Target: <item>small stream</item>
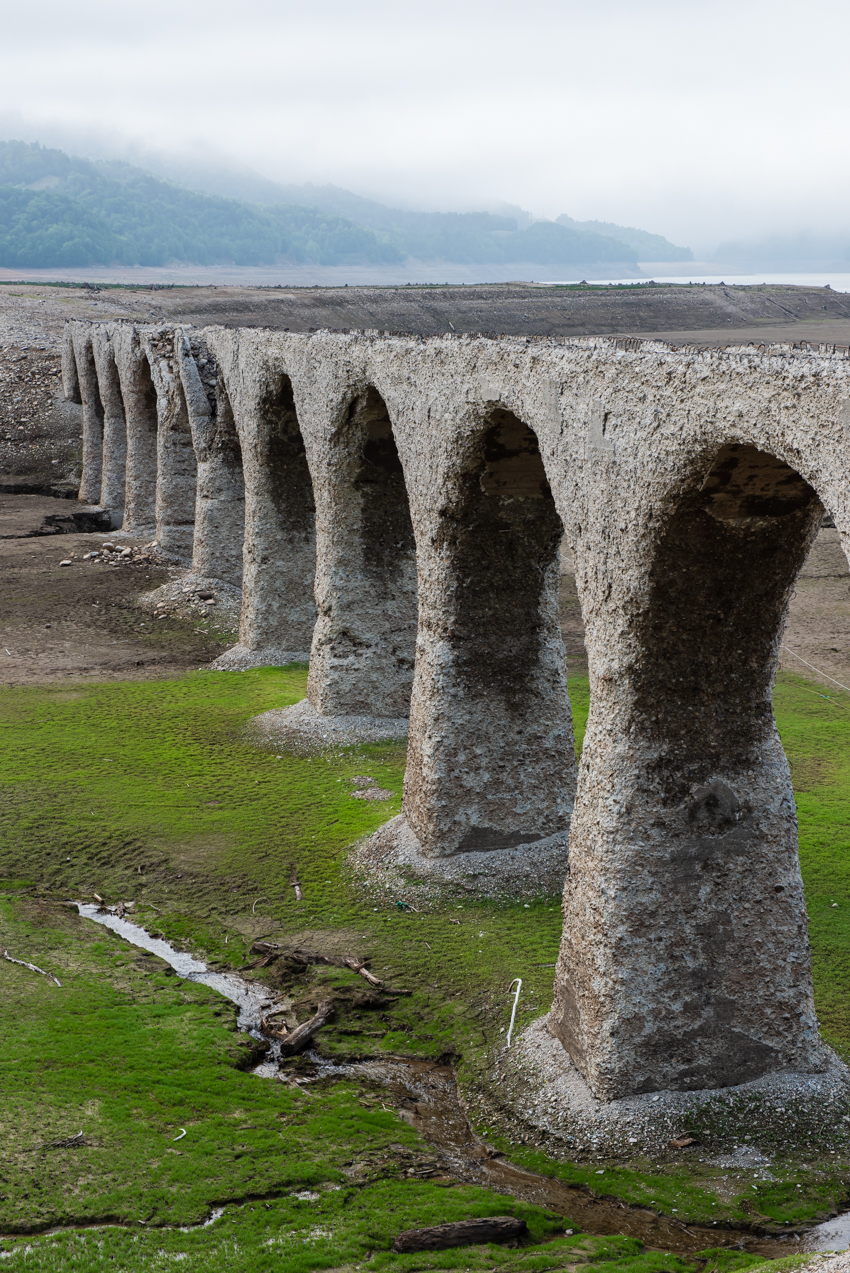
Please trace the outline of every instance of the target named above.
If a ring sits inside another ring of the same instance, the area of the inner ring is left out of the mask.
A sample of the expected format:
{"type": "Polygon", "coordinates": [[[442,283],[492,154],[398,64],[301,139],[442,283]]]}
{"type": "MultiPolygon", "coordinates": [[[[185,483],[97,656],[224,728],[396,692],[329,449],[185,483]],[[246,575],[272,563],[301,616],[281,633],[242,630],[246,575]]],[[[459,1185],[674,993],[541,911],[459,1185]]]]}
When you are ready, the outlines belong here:
{"type": "MultiPolygon", "coordinates": [[[[302,1083],[330,1078],[357,1078],[379,1085],[393,1097],[401,1118],[417,1129],[437,1152],[447,1172],[459,1180],[481,1185],[562,1214],[586,1232],[599,1235],[623,1234],[637,1239],[649,1248],[686,1255],[711,1247],[734,1246],[770,1259],[800,1252],[846,1250],[850,1241],[850,1212],[835,1217],[801,1235],[772,1238],[726,1227],[689,1225],[646,1209],[607,1199],[596,1199],[588,1191],[524,1169],[494,1153],[473,1133],[460,1100],[453,1068],[422,1060],[375,1059],[361,1062],[334,1064],[313,1051],[307,1055],[317,1068],[313,1079],[301,1078],[302,1083]]],[[[131,944],[161,957],[182,977],[210,987],[238,1006],[237,1027],[261,1039],[260,1018],[274,1003],[267,990],[251,984],[235,974],[210,971],[203,962],[173,948],[165,939],[151,937],[140,925],[90,904],[76,903],[80,914],[113,930],[131,944]]],[[[273,1078],[278,1074],[277,1047],[274,1043],[266,1059],[252,1071],[257,1077],[273,1078]]]]}

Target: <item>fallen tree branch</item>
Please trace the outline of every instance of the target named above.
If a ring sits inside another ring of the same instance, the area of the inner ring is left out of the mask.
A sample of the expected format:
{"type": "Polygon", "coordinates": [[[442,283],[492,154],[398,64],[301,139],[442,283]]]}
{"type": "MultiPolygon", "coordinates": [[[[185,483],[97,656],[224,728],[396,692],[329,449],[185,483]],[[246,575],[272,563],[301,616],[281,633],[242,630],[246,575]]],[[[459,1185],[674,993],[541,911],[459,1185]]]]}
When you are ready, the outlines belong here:
{"type": "Polygon", "coordinates": [[[61,984],[58,979],[52,974],[29,962],[11,957],[5,948],[2,955],[6,960],[14,964],[25,967],[32,971],[44,976],[61,988],[61,984]]]}
{"type": "Polygon", "coordinates": [[[334,1012],[333,1000],[328,999],[320,1003],[314,1016],[291,1032],[277,1030],[269,1023],[268,1018],[263,1018],[260,1025],[263,1033],[280,1041],[280,1051],[282,1056],[293,1056],[303,1051],[317,1032],[328,1023],[334,1012]]]}
{"type": "Polygon", "coordinates": [[[399,996],[411,994],[411,991],[391,988],[369,971],[366,962],[351,956],[341,956],[326,955],[319,952],[297,949],[289,952],[281,952],[282,957],[293,963],[302,965],[317,964],[325,964],[331,966],[348,968],[361,976],[372,986],[383,990],[388,994],[399,996]]]}
{"type": "Polygon", "coordinates": [[[445,1249],[473,1244],[514,1242],[528,1232],[526,1222],[511,1216],[493,1216],[404,1231],[398,1235],[393,1245],[394,1252],[403,1253],[445,1249]]]}
{"type": "Polygon", "coordinates": [[[46,1143],[38,1147],[39,1151],[54,1148],[59,1148],[85,1146],[86,1142],[82,1130],[76,1134],[65,1138],[46,1143]]]}

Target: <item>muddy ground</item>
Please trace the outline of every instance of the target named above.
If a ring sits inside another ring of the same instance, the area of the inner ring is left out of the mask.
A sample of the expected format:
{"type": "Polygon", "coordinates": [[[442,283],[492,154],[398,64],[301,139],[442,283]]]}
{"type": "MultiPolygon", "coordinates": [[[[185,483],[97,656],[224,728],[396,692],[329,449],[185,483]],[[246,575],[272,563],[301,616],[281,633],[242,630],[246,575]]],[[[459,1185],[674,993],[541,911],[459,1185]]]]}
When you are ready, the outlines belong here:
{"type": "MultiPolygon", "coordinates": [[[[169,583],[177,572],[166,564],[138,564],[118,559],[83,560],[85,555],[111,541],[105,533],[52,533],[48,517],[64,520],[71,502],[63,499],[24,495],[0,494],[0,686],[82,679],[144,679],[171,676],[208,663],[236,639],[231,621],[218,628],[214,603],[210,614],[196,605],[184,618],[168,612],[160,619],[154,613],[154,603],[143,606],[140,597],[169,583]]],[[[117,543],[121,548],[142,542],[124,536],[117,543]]]]}
{"type": "MultiPolygon", "coordinates": [[[[111,553],[110,559],[84,560],[85,555],[112,541],[104,530],[82,533],[69,529],[77,506],[62,498],[0,493],[0,684],[44,683],[76,677],[87,679],[158,678],[208,664],[237,639],[234,618],[221,598],[208,607],[193,605],[155,617],[153,602],[143,603],[142,597],[180,578],[182,572],[170,564],[126,562],[111,553]]],[[[836,689],[835,680],[850,688],[850,574],[835,529],[822,529],[798,582],[783,646],[782,666],[836,689]]],[[[582,620],[569,556],[565,557],[561,591],[561,625],[571,674],[584,675],[587,669],[582,620]]],[[[116,546],[142,545],[142,541],[122,536],[116,546]]]]}

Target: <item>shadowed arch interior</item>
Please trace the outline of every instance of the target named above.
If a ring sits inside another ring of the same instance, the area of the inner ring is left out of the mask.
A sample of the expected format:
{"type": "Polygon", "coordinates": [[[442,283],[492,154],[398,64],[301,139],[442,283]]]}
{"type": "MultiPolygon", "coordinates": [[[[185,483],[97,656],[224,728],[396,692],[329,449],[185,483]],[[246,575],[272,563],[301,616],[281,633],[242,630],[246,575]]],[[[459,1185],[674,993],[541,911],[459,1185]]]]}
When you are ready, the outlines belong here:
{"type": "Polygon", "coordinates": [[[535,433],[510,411],[492,408],[469,448],[451,499],[443,510],[434,543],[436,568],[427,582],[427,602],[421,623],[426,660],[417,676],[417,729],[411,733],[404,811],[426,854],[440,856],[456,852],[499,849],[539,840],[566,829],[575,791],[575,753],[558,608],[562,524],[549,486],[535,433]],[[438,769],[430,761],[434,738],[447,758],[438,769]],[[451,714],[432,709],[430,703],[451,703],[451,714]]]}
{"type": "Polygon", "coordinates": [[[180,378],[174,377],[166,402],[168,407],[161,417],[157,441],[157,458],[156,509],[157,540],[162,550],[186,561],[191,561],[193,553],[197,476],[197,465],[185,395],[180,378]]]}
{"type": "Polygon", "coordinates": [[[316,710],[325,715],[365,715],[399,719],[409,714],[414,662],[417,618],[417,588],[415,543],[404,472],[386,403],[373,385],[352,400],[333,438],[328,477],[333,491],[333,507],[323,511],[321,549],[331,583],[318,596],[319,618],[314,641],[308,695],[316,710]]]}
{"type": "Polygon", "coordinates": [[[94,353],[91,339],[83,341],[77,356],[77,368],[83,408],[83,446],[82,477],[78,499],[91,504],[96,504],[100,502],[103,466],[104,407],[101,396],[94,353]]]}
{"type": "Polygon", "coordinates": [[[635,710],[645,729],[665,740],[665,788],[673,800],[693,781],[702,781],[720,755],[728,759],[732,751],[744,759],[748,750],[773,723],[771,696],[780,636],[790,593],[816,533],[823,510],[815,491],[784,461],[746,445],[729,444],[719,452],[703,485],[682,499],[665,530],[652,570],[650,595],[637,638],[652,655],[642,661],[635,678],[635,710]]]}
{"type": "Polygon", "coordinates": [[[535,433],[509,411],[496,409],[483,436],[478,460],[465,479],[462,497],[446,536],[455,554],[458,581],[451,627],[461,655],[458,665],[467,693],[497,699],[508,713],[527,710],[525,696],[536,678],[540,633],[549,620],[553,571],[559,571],[559,551],[564,529],[552,498],[535,433]]]}
{"type": "Polygon", "coordinates": [[[355,458],[351,484],[361,499],[362,548],[364,565],[373,574],[375,589],[387,595],[393,592],[405,562],[415,550],[413,531],[403,470],[386,405],[376,389],[370,386],[365,395],[351,403],[348,424],[354,435],[355,458]]]}
{"type": "Polygon", "coordinates": [[[250,603],[243,607],[239,641],[250,649],[270,648],[303,658],[310,648],[316,616],[314,586],[316,567],[315,506],[313,487],[291,381],[284,372],[271,372],[256,402],[256,426],[251,446],[242,450],[246,495],[243,591],[250,603]]]}
{"type": "Polygon", "coordinates": [[[154,531],[156,518],[157,456],[158,413],[157,408],[157,395],[147,355],[140,351],[132,373],[125,381],[124,392],[127,433],[126,473],[124,529],[131,533],[149,533],[154,531]]]}
{"type": "Polygon", "coordinates": [[[110,511],[113,528],[123,525],[126,485],[127,447],[127,428],[125,404],[111,343],[107,343],[96,360],[100,396],[104,411],[103,434],[103,459],[100,504],[110,511]]]}

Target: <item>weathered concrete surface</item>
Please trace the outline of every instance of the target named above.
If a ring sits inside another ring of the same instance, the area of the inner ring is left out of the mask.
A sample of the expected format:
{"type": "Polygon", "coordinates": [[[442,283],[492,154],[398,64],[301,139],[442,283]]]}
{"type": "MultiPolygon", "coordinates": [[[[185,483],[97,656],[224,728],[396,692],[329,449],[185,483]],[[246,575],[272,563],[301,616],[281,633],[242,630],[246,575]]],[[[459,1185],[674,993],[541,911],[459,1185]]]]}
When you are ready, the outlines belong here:
{"type": "Polygon", "coordinates": [[[128,533],[140,536],[153,535],[156,527],[157,448],[157,395],[147,354],[143,347],[139,330],[129,325],[115,324],[110,331],[125,413],[127,440],[123,529],[128,533]]]}
{"type": "Polygon", "coordinates": [[[93,327],[87,324],[73,323],[68,326],[63,355],[63,364],[68,394],[72,401],[78,401],[82,404],[83,464],[79,495],[80,501],[88,505],[97,505],[101,494],[103,454],[104,414],[93,350],[93,327]]]}
{"type": "Polygon", "coordinates": [[[241,449],[245,491],[243,606],[237,657],[264,651],[292,652],[291,657],[310,649],[316,616],[314,585],[316,566],[315,529],[315,502],[306,448],[293,391],[289,350],[269,345],[267,336],[259,333],[233,333],[217,330],[206,333],[209,345],[221,368],[225,389],[233,411],[241,449]]]}
{"type": "MultiPolygon", "coordinates": [[[[310,335],[209,329],[201,335],[232,407],[243,460],[246,506],[243,614],[237,658],[314,647],[311,701],[320,712],[355,702],[369,716],[384,687],[373,674],[382,657],[387,691],[403,697],[401,666],[386,636],[412,597],[402,515],[409,509],[418,573],[418,621],[402,828],[426,863],[483,851],[534,854],[534,844],[566,830],[574,797],[575,769],[564,654],[554,607],[561,531],[574,554],[591,679],[591,706],[572,818],[563,941],[550,1026],[597,1100],[662,1089],[687,1091],[734,1086],[783,1069],[814,1073],[829,1063],[817,1036],[791,785],[769,700],[790,592],[825,507],[847,547],[850,359],[826,350],[678,350],[639,341],[386,337],[375,333],[310,335]],[[369,443],[392,462],[377,475],[382,498],[369,505],[369,443]],[[382,538],[401,545],[398,560],[381,551],[382,538]]],[[[165,336],[144,343],[167,365],[165,336]]],[[[164,374],[158,372],[158,392],[172,402],[164,374]]]]}
{"type": "Polygon", "coordinates": [[[111,526],[117,530],[123,526],[126,479],[127,441],[126,419],[119,377],[115,361],[115,352],[108,330],[98,325],[92,332],[92,348],[103,415],[101,490],[99,496],[99,504],[110,512],[111,526]]]}
{"type": "Polygon", "coordinates": [[[222,377],[202,340],[194,334],[177,333],[175,352],[186,402],[197,466],[197,482],[194,527],[192,569],[197,574],[241,586],[245,514],[245,497],[241,450],[232,411],[222,377]]]}

